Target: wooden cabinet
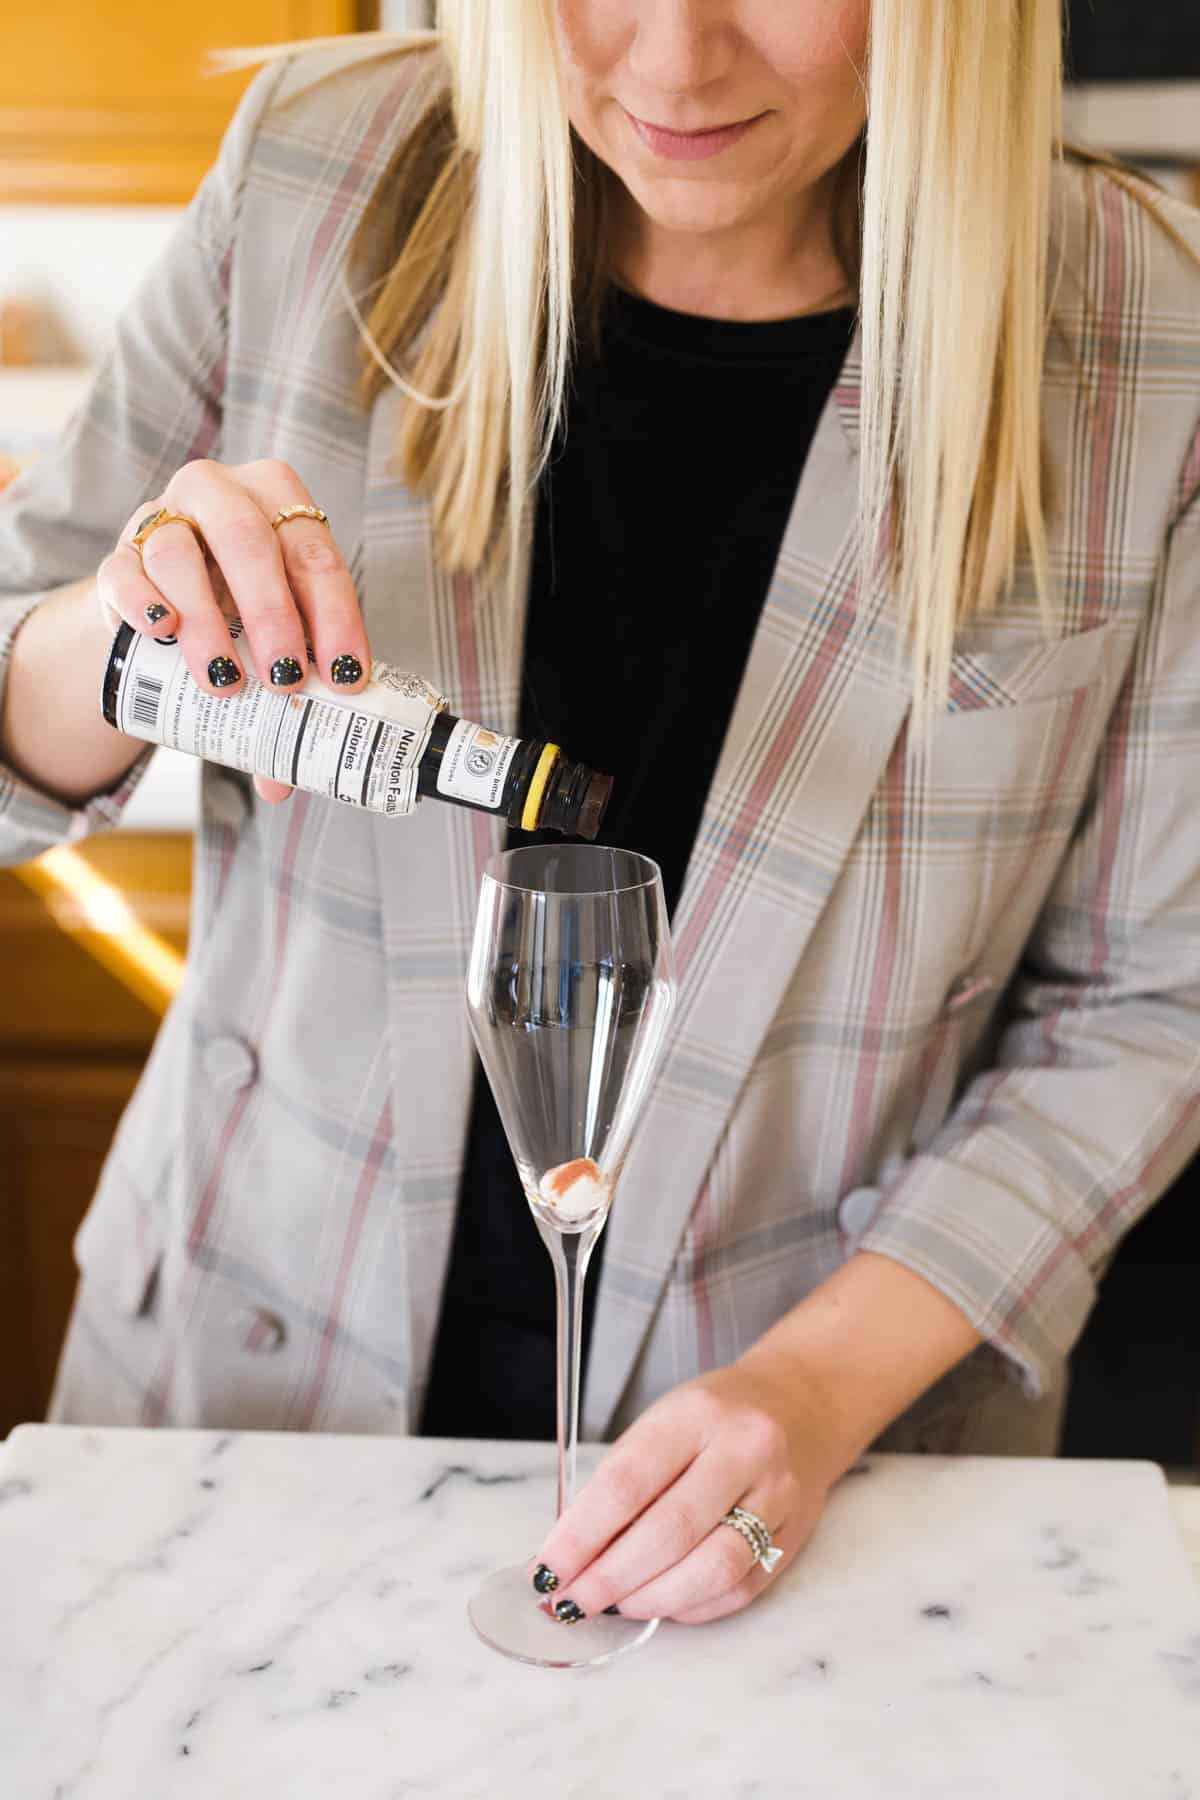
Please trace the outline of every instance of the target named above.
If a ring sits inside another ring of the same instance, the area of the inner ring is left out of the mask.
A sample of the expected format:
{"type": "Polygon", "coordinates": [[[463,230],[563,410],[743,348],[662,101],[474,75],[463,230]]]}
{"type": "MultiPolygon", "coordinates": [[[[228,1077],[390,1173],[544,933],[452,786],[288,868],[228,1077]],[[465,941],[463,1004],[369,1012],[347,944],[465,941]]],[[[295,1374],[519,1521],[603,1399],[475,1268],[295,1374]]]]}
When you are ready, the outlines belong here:
{"type": "Polygon", "coordinates": [[[250,74],[204,75],[205,58],[212,49],[269,44],[372,27],[378,15],[375,0],[211,0],[201,7],[163,6],[159,0],[108,0],[100,7],[75,0],[42,0],[39,6],[16,8],[4,36],[4,57],[0,61],[0,202],[186,203],[212,159],[250,74]]]}
{"type": "MultiPolygon", "coordinates": [[[[16,1423],[43,1417],[75,1286],[72,1240],[89,1202],[120,1114],[133,1091],[162,1016],[151,985],[142,984],[141,996],[112,972],[113,957],[98,958],[96,933],[73,926],[69,909],[60,907],[60,920],[16,872],[0,869],[0,1437],[16,1423]]],[[[120,833],[92,838],[76,853],[120,893],[139,921],[179,953],[185,949],[191,846],[189,835],[120,833]]]]}

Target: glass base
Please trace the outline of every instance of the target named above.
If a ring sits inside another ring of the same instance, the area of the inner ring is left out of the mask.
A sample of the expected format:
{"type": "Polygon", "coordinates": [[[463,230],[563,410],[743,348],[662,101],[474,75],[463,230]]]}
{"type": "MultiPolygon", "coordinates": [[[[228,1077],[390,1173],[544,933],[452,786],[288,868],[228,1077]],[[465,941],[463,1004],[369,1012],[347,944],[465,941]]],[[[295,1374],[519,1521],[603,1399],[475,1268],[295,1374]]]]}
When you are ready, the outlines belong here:
{"type": "Polygon", "coordinates": [[[588,1617],[572,1625],[553,1621],[541,1610],[524,1565],[501,1570],[488,1578],[469,1601],[468,1612],[475,1631],[489,1646],[514,1659],[546,1668],[574,1668],[598,1666],[648,1641],[657,1628],[659,1620],[629,1620],[616,1616],[588,1617]]]}

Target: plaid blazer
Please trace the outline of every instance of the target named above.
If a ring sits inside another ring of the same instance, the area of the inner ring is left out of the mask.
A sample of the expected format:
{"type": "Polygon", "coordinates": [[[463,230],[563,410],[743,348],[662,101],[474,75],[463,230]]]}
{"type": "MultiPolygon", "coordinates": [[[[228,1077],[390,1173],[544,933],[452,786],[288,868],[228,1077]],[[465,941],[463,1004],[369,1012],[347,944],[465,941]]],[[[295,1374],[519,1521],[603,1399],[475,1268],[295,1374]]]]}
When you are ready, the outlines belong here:
{"type": "MultiPolygon", "coordinates": [[[[676,921],[682,990],[672,1040],[611,1215],[584,1411],[586,1433],[608,1435],[671,1385],[732,1358],[859,1246],[909,1264],[959,1304],[987,1341],[966,1364],[1035,1398],[1061,1371],[1117,1242],[1200,1146],[1200,275],[1105,174],[1071,165],[1057,173],[1056,202],[1069,257],[1041,389],[1053,562],[1064,596],[1048,642],[1024,562],[1004,608],[959,633],[949,703],[916,772],[904,756],[909,695],[889,605],[859,608],[853,582],[861,347],[856,335],[814,438],[704,814],[676,921]]],[[[409,1430],[420,1413],[452,1224],[473,1059],[461,997],[479,873],[499,834],[487,817],[429,803],[397,823],[297,795],[280,809],[259,805],[243,777],[204,768],[189,971],[121,1125],[76,1248],[83,1278],[54,1406],[57,1418],[379,1431],[409,1430]]],[[[263,71],[248,91],[211,173],[126,315],[88,399],[55,451],[11,487],[0,509],[0,661],[34,595],[94,570],[129,515],[190,458],[288,460],[327,510],[356,577],[374,653],[426,673],[466,716],[508,727],[518,711],[519,649],[501,627],[501,595],[434,565],[427,508],[389,468],[403,399],[390,387],[367,415],[353,403],[356,339],[335,276],[362,210],[439,65],[316,51],[263,71]]],[[[11,862],[116,819],[138,774],[75,813],[5,774],[0,780],[0,849],[11,862]]],[[[1162,199],[1180,232],[1200,247],[1200,214],[1162,199]]]]}

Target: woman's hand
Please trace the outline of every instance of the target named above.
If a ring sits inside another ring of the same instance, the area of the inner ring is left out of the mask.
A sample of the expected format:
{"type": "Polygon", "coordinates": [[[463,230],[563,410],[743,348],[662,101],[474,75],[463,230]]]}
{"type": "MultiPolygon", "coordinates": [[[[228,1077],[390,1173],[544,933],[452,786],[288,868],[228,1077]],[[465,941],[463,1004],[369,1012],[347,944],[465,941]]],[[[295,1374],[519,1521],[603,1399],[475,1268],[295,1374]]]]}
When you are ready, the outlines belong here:
{"type": "MultiPolygon", "coordinates": [[[[351,576],[327,524],[298,517],[273,530],[271,522],[283,508],[315,503],[298,475],[286,462],[264,461],[229,467],[202,459],[183,466],[156,499],[146,499],[96,576],[100,597],[133,628],[157,637],[176,636],[192,677],[205,692],[226,695],[240,691],[244,669],[226,619],[231,612],[241,616],[249,653],[259,678],[283,691],[305,679],[310,643],[320,678],[350,695],[359,691],[371,667],[367,638],[351,576]],[[166,523],[146,538],[141,559],[131,540],[141,519],[160,506],[192,517],[200,526],[209,554],[185,523],[166,523]]],[[[264,800],[284,799],[292,789],[256,776],[255,786],[264,800]]]]}
{"type": "Polygon", "coordinates": [[[757,1355],[690,1382],[662,1397],[625,1432],[555,1526],[529,1570],[535,1591],[547,1591],[546,1604],[573,1621],[572,1603],[586,1617],[616,1605],[623,1616],[701,1623],[735,1612],[753,1600],[804,1547],[820,1518],[829,1490],[853,1457],[841,1458],[819,1389],[795,1362],[757,1355]],[[784,1556],[773,1577],[765,1576],[740,1533],[719,1520],[736,1503],[762,1518],[784,1556]],[[557,1579],[549,1589],[546,1570],[557,1579]]]}

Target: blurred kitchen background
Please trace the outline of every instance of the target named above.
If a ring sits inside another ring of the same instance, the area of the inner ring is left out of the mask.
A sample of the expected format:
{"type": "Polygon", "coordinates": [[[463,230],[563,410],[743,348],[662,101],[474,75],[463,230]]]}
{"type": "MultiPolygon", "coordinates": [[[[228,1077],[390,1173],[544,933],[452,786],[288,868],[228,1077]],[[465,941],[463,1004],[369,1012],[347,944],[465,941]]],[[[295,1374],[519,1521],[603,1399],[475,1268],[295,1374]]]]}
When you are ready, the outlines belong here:
{"type": "MultiPolygon", "coordinates": [[[[151,0],[44,0],[8,17],[0,76],[0,490],[20,467],[46,450],[83,396],[125,302],[162,248],[214,152],[248,76],[200,77],[203,54],[212,47],[431,23],[425,0],[211,0],[202,8],[166,8],[151,0]]],[[[70,1244],[94,1186],[103,1156],[178,978],[185,941],[197,765],[161,750],[118,832],[55,851],[18,871],[0,870],[0,1432],[43,1413],[75,1280],[70,1244]]],[[[1074,1456],[1146,1456],[1182,1470],[1200,1465],[1200,1162],[1124,1244],[1078,1352],[1064,1451],[1074,1456]]],[[[1200,4],[1195,0],[1081,0],[1069,18],[1067,135],[1112,150],[1200,205],[1200,4]]]]}

